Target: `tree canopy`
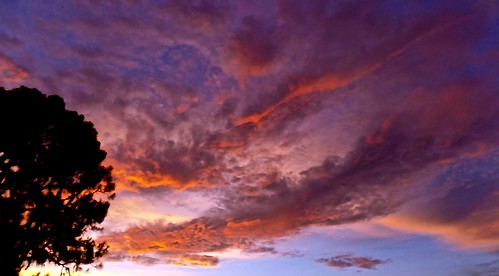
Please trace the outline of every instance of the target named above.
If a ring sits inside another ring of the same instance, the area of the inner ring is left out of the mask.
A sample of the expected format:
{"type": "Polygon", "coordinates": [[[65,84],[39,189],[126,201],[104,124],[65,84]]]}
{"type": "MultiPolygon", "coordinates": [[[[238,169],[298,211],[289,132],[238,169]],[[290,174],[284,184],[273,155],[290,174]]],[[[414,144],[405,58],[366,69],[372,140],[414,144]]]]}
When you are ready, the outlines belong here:
{"type": "Polygon", "coordinates": [[[34,264],[53,263],[75,271],[81,270],[83,265],[101,266],[100,257],[107,253],[107,245],[96,241],[88,235],[89,231],[102,230],[100,226],[107,214],[110,202],[114,197],[115,186],[112,180],[111,167],[102,165],[107,153],[100,149],[100,143],[97,139],[97,132],[91,122],[85,121],[84,116],[66,109],[63,99],[55,95],[47,96],[35,89],[21,87],[8,91],[0,87],[0,228],[3,234],[0,240],[0,269],[7,275],[18,275],[22,269],[34,264]]]}

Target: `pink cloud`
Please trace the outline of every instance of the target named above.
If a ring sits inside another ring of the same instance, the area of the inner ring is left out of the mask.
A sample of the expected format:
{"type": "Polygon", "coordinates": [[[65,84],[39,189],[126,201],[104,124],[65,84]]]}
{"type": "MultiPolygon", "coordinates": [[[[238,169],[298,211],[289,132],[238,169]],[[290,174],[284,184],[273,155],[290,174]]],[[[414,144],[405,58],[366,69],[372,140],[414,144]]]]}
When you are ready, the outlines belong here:
{"type": "Polygon", "coordinates": [[[17,65],[10,59],[4,56],[0,55],[0,85],[5,87],[9,89],[9,88],[13,88],[18,86],[22,81],[28,77],[28,72],[24,69],[17,65]]]}

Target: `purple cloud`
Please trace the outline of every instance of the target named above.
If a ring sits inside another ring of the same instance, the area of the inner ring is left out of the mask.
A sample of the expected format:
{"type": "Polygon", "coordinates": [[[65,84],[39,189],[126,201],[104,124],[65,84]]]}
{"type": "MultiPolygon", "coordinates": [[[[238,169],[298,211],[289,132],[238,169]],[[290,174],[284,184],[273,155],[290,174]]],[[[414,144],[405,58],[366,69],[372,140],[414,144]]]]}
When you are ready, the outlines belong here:
{"type": "Polygon", "coordinates": [[[332,268],[343,269],[352,267],[372,270],[376,270],[377,265],[385,264],[391,262],[391,259],[383,260],[376,259],[369,257],[356,257],[350,254],[340,255],[334,256],[330,258],[322,258],[316,259],[316,262],[321,263],[332,268]]]}

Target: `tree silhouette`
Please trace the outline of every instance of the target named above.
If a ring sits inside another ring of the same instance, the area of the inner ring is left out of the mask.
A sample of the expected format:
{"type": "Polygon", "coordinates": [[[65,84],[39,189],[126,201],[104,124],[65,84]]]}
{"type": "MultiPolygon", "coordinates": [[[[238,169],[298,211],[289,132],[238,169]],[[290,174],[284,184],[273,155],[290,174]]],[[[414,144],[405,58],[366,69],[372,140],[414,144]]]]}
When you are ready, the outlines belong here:
{"type": "Polygon", "coordinates": [[[99,259],[107,252],[107,244],[98,243],[87,235],[88,231],[103,230],[99,226],[107,214],[109,203],[114,197],[114,185],[111,175],[112,167],[106,167],[101,164],[107,153],[100,149],[96,131],[90,122],[84,121],[84,117],[76,112],[66,110],[64,100],[58,96],[46,96],[36,89],[22,87],[8,91],[0,87],[0,229],[3,234],[0,240],[0,269],[3,275],[18,275],[22,269],[34,264],[54,263],[67,270],[80,271],[83,265],[88,264],[100,267],[99,259]]]}

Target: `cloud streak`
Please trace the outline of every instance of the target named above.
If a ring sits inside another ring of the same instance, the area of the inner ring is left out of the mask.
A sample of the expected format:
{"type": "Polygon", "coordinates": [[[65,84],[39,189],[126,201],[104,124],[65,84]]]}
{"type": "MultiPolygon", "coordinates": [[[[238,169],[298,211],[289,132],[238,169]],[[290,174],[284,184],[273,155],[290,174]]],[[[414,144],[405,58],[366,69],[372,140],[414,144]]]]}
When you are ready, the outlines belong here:
{"type": "Polygon", "coordinates": [[[321,263],[325,265],[333,268],[342,269],[349,268],[351,267],[364,269],[375,270],[378,265],[389,263],[391,261],[390,259],[386,260],[382,260],[376,259],[369,257],[356,257],[349,254],[344,255],[340,255],[334,256],[330,258],[320,258],[315,261],[321,263]]]}

